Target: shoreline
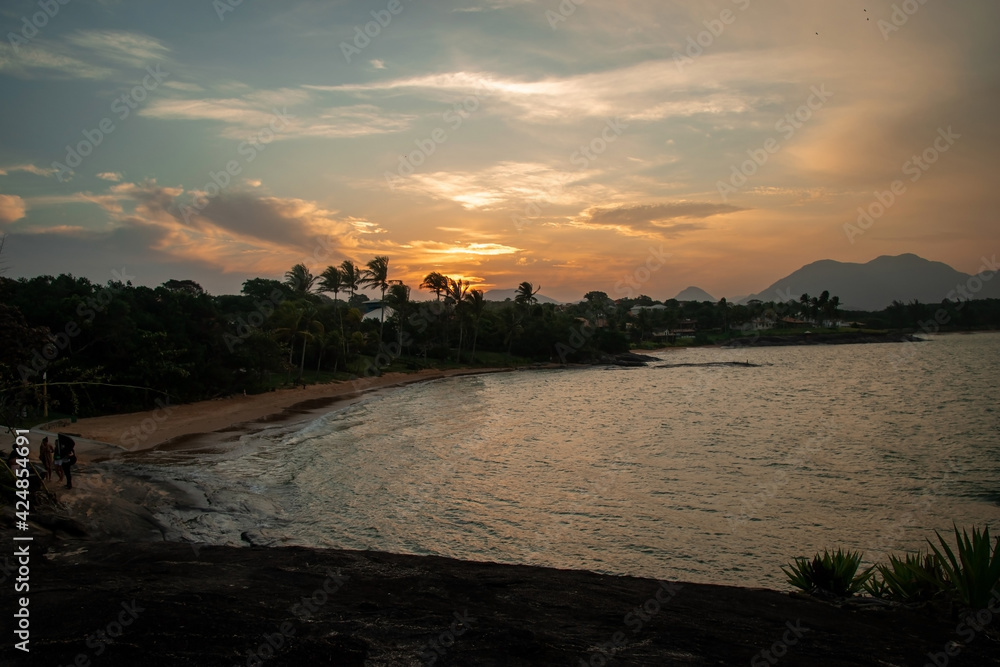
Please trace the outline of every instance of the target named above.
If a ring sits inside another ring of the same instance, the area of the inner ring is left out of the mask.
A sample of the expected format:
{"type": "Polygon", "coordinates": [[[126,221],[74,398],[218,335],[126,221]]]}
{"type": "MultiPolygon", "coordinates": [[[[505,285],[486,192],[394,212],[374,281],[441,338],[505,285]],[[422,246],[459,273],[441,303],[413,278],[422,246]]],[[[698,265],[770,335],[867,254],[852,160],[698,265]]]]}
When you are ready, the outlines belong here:
{"type": "Polygon", "coordinates": [[[57,432],[66,433],[76,440],[79,463],[99,462],[127,453],[183,449],[195,443],[199,438],[240,433],[252,433],[277,424],[292,424],[322,415],[332,406],[348,403],[375,392],[426,382],[454,377],[517,371],[512,368],[470,368],[445,370],[427,369],[412,373],[389,373],[381,376],[307,386],[306,388],[287,388],[259,394],[211,399],[176,405],[167,405],[152,410],[84,418],[72,423],[60,419],[30,428],[34,455],[42,435],[52,437],[57,432]]]}

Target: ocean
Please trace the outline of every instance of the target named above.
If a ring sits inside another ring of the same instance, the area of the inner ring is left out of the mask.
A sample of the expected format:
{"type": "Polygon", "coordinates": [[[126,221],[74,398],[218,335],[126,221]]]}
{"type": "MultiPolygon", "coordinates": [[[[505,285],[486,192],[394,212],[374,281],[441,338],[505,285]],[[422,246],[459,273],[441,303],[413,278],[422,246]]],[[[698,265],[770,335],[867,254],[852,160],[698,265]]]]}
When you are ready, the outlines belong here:
{"type": "Polygon", "coordinates": [[[889,553],[925,548],[936,531],[987,524],[1000,531],[1000,412],[997,407],[1000,334],[943,335],[923,343],[784,347],[739,349],[695,348],[652,353],[670,364],[748,361],[756,366],[605,368],[531,370],[437,380],[378,393],[339,407],[306,424],[276,426],[207,451],[152,452],[99,465],[183,488],[183,502],[167,495],[149,507],[168,528],[167,539],[234,545],[254,543],[389,551],[735,585],[787,588],[781,567],[795,557],[835,548],[862,550],[868,563],[889,553]]]}

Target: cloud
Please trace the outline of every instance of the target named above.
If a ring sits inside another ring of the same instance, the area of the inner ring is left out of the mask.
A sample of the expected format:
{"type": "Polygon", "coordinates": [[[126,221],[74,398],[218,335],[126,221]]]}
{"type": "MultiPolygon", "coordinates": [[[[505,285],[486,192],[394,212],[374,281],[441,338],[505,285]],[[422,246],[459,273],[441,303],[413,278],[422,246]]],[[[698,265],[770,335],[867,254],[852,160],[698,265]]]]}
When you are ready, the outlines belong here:
{"type": "Polygon", "coordinates": [[[259,132],[271,125],[278,110],[291,119],[275,133],[275,140],[299,137],[347,138],[400,132],[410,128],[417,115],[388,112],[370,104],[323,107],[312,100],[308,90],[286,88],[259,92],[236,98],[194,99],[186,98],[156,99],[139,111],[140,115],[160,119],[205,120],[223,122],[226,126],[222,132],[223,136],[234,139],[246,139],[249,134],[259,132]]]}
{"type": "Polygon", "coordinates": [[[102,172],[97,174],[96,173],[97,178],[104,180],[115,182],[120,182],[122,179],[122,174],[119,172],[102,172]]]}
{"type": "Polygon", "coordinates": [[[201,210],[185,217],[184,212],[190,201],[205,196],[202,192],[162,186],[150,180],[140,183],[116,183],[105,193],[77,193],[62,200],[94,203],[108,213],[111,228],[154,229],[159,231],[147,237],[156,239],[156,246],[135,250],[154,251],[169,261],[194,262],[225,273],[253,271],[272,273],[280,271],[297,262],[315,263],[332,254],[347,254],[357,250],[362,233],[379,233],[381,228],[366,226],[367,221],[343,218],[335,211],[328,210],[313,202],[295,198],[264,197],[251,192],[231,191],[212,198],[201,210]]]}
{"type": "Polygon", "coordinates": [[[33,78],[38,74],[54,75],[60,78],[93,79],[107,80],[123,76],[129,72],[160,62],[167,58],[171,50],[161,41],[141,33],[111,30],[80,30],[56,42],[39,37],[16,49],[8,43],[0,43],[0,72],[6,72],[25,78],[33,78]]]}
{"type": "MultiPolygon", "coordinates": [[[[615,69],[556,77],[518,79],[491,72],[454,71],[375,82],[334,85],[306,85],[308,89],[370,96],[374,94],[393,95],[409,91],[436,99],[453,98],[457,93],[475,94],[506,105],[502,112],[515,113],[520,120],[546,123],[593,117],[620,117],[626,120],[657,121],[672,117],[687,117],[699,114],[715,115],[746,112],[759,102],[757,94],[740,90],[753,87],[738,75],[748,77],[753,70],[742,66],[734,73],[731,60],[729,70],[717,70],[717,77],[697,80],[679,72],[673,60],[651,60],[615,69]]],[[[756,67],[776,67],[785,73],[790,67],[787,54],[766,56],[748,55],[756,67]]]]}
{"type": "Polygon", "coordinates": [[[692,202],[683,201],[652,204],[632,204],[607,207],[592,207],[558,225],[581,229],[600,230],[611,230],[626,236],[635,236],[663,238],[669,237],[675,238],[683,234],[710,229],[709,225],[703,222],[673,222],[687,219],[702,220],[710,217],[729,214],[747,210],[736,206],[706,202],[692,202]]]}
{"type": "Polygon", "coordinates": [[[158,39],[140,33],[114,30],[81,30],[67,37],[66,42],[100,59],[140,69],[162,60],[170,53],[171,49],[158,39]]]}
{"type": "Polygon", "coordinates": [[[657,204],[629,205],[607,208],[591,208],[586,213],[590,223],[599,225],[636,227],[663,226],[664,222],[681,218],[705,219],[709,217],[748,210],[736,206],[703,202],[670,202],[657,204]]]}
{"type": "Polygon", "coordinates": [[[408,245],[430,254],[442,255],[469,256],[491,256],[515,254],[523,251],[523,249],[496,243],[470,243],[459,245],[430,241],[415,241],[408,245]]]}
{"type": "Polygon", "coordinates": [[[26,206],[24,200],[20,197],[16,195],[6,195],[0,194],[0,224],[10,224],[24,217],[26,212],[26,206]]]}
{"type": "Polygon", "coordinates": [[[13,172],[25,172],[34,174],[39,176],[48,177],[57,173],[57,169],[39,167],[33,164],[22,164],[8,167],[0,168],[0,176],[6,176],[13,172]]]}
{"type": "Polygon", "coordinates": [[[535,0],[487,0],[479,4],[474,3],[463,7],[457,7],[451,10],[453,12],[484,12],[501,10],[516,6],[533,3],[535,0]]]}
{"type": "Polygon", "coordinates": [[[609,187],[585,182],[597,172],[591,171],[572,173],[542,163],[505,161],[476,172],[461,171],[449,172],[417,173],[404,179],[393,177],[392,184],[395,190],[453,201],[468,210],[521,210],[532,204],[578,205],[586,201],[592,201],[614,196],[609,187]]]}

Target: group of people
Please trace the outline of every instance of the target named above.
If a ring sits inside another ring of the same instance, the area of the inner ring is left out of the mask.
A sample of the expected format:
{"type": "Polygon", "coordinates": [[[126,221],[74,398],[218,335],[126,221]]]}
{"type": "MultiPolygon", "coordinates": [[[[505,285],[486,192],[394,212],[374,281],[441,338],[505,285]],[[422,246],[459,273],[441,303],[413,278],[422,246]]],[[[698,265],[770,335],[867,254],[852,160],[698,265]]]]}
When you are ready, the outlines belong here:
{"type": "Polygon", "coordinates": [[[72,489],[72,466],[76,464],[77,460],[75,453],[75,441],[70,437],[64,434],[58,434],[56,438],[56,444],[54,448],[49,442],[48,436],[43,438],[40,450],[40,457],[46,472],[46,479],[50,481],[54,467],[61,483],[65,479],[67,489],[72,489]]]}
{"type": "MultiPolygon", "coordinates": [[[[54,469],[60,482],[65,481],[65,488],[72,489],[72,467],[78,461],[75,452],[75,441],[70,437],[64,434],[57,434],[54,447],[49,441],[49,437],[44,437],[40,445],[39,456],[45,471],[42,480],[51,481],[54,469]]],[[[21,466],[14,450],[12,450],[7,462],[12,471],[16,472],[21,466]]]]}

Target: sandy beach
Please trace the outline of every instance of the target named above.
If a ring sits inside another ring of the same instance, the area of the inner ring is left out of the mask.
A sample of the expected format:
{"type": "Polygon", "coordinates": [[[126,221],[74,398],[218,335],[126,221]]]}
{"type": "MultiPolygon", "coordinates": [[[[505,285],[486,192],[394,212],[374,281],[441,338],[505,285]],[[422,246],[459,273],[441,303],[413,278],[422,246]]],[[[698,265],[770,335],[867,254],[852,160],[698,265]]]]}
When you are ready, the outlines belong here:
{"type": "MultiPolygon", "coordinates": [[[[37,459],[37,449],[42,437],[60,432],[73,436],[77,443],[77,453],[80,464],[101,460],[127,452],[136,452],[153,449],[199,446],[211,440],[211,434],[232,433],[237,430],[251,432],[275,423],[301,421],[322,413],[336,403],[353,400],[368,393],[415,383],[465,375],[512,371],[508,368],[425,370],[413,373],[390,373],[380,376],[280,390],[255,395],[237,396],[178,405],[165,404],[154,410],[81,419],[74,423],[64,420],[47,423],[31,430],[32,458],[37,459]]],[[[0,448],[9,449],[12,437],[5,433],[0,439],[0,448]]]]}

